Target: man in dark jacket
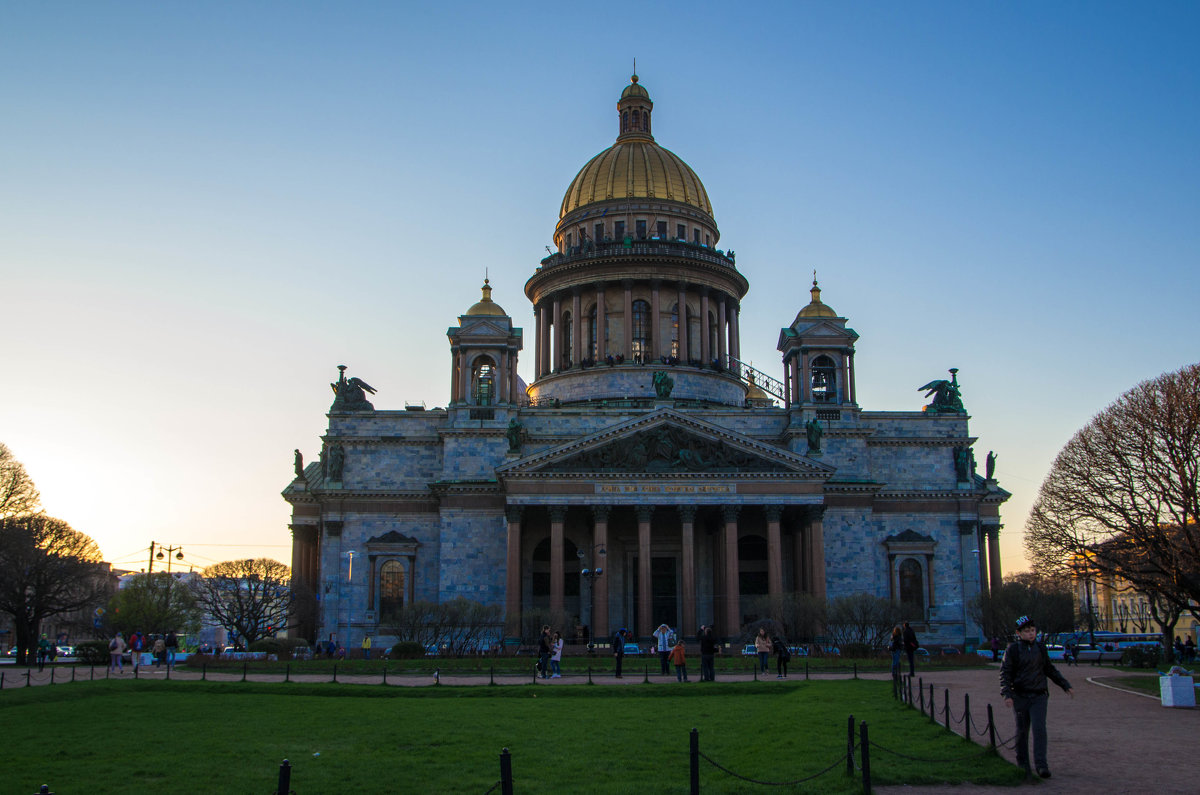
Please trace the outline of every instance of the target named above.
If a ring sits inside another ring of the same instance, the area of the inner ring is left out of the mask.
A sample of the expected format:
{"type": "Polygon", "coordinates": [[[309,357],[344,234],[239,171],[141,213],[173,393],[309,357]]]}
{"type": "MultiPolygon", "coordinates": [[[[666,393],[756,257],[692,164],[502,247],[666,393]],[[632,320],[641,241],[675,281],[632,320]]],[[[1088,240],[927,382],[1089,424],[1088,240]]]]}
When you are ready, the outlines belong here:
{"type": "Polygon", "coordinates": [[[622,678],[622,667],[625,654],[624,646],[627,634],[626,628],[621,628],[615,634],[612,643],[615,662],[615,678],[622,678]]]}
{"type": "Polygon", "coordinates": [[[713,628],[707,625],[702,625],[699,634],[699,639],[701,663],[701,681],[715,681],[715,656],[718,650],[717,640],[713,628]]]}
{"type": "Polygon", "coordinates": [[[919,647],[919,643],[915,632],[908,621],[903,621],[903,637],[904,649],[908,659],[910,671],[910,676],[915,677],[915,653],[919,647]]]}
{"type": "Polygon", "coordinates": [[[1046,720],[1048,700],[1048,678],[1073,697],[1073,691],[1070,684],[1051,663],[1045,645],[1037,640],[1036,624],[1028,617],[1023,616],[1017,620],[1018,639],[1007,647],[1002,661],[1000,674],[1001,694],[1007,706],[1013,709],[1016,721],[1016,762],[1030,774],[1028,739],[1031,727],[1033,732],[1034,762],[1038,775],[1045,779],[1050,777],[1047,759],[1047,743],[1046,720]]]}

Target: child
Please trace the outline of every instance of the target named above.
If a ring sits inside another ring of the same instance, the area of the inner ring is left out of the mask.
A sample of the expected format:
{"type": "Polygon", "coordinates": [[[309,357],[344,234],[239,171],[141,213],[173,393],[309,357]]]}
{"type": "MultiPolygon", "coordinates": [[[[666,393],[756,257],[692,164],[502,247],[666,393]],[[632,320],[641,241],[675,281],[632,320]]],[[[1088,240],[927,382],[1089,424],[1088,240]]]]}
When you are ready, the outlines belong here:
{"type": "Polygon", "coordinates": [[[670,660],[674,666],[678,682],[688,682],[686,666],[686,652],[683,640],[677,640],[676,644],[670,654],[670,660]]]}

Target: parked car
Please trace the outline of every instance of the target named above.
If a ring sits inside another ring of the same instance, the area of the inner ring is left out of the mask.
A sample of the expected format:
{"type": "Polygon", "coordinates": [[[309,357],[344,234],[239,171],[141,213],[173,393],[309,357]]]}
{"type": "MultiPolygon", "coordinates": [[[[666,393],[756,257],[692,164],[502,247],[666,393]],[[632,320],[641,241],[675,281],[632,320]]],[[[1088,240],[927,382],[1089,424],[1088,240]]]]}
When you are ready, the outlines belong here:
{"type": "Polygon", "coordinates": [[[643,653],[641,648],[635,643],[624,643],[624,654],[627,656],[641,655],[643,653]]]}

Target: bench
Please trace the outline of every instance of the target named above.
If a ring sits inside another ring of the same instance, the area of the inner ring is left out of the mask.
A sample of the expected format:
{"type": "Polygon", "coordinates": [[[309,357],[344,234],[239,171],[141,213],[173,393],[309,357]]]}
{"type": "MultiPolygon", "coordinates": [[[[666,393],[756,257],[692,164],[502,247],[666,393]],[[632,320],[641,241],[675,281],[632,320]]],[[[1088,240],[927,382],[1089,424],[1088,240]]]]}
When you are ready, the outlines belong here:
{"type": "Polygon", "coordinates": [[[1089,662],[1094,665],[1101,665],[1106,662],[1110,662],[1114,665],[1121,661],[1122,655],[1122,651],[1118,650],[1110,651],[1105,651],[1091,649],[1079,651],[1074,661],[1076,665],[1083,662],[1089,662]]]}

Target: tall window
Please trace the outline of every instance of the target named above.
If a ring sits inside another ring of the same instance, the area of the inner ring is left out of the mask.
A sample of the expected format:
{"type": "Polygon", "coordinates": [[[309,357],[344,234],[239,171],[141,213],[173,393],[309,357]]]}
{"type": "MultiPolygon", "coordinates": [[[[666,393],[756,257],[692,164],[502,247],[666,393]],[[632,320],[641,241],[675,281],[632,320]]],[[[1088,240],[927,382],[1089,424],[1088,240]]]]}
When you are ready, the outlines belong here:
{"type": "Polygon", "coordinates": [[[594,238],[593,238],[595,242],[601,242],[604,237],[604,223],[596,223],[594,226],[594,238]]]}
{"type": "Polygon", "coordinates": [[[476,361],[472,376],[472,389],[475,405],[482,406],[492,406],[495,399],[495,364],[488,358],[484,357],[476,361]]]}
{"type": "Polygon", "coordinates": [[[709,351],[710,357],[714,360],[718,359],[719,355],[718,340],[718,335],[720,331],[717,317],[714,313],[710,312],[708,317],[709,351]]]}
{"type": "Polygon", "coordinates": [[[671,310],[670,322],[671,320],[670,356],[680,358],[679,345],[679,305],[677,302],[671,310]]]}
{"type": "Polygon", "coordinates": [[[812,398],[813,402],[822,403],[831,403],[836,402],[836,366],[830,357],[822,355],[813,360],[811,366],[811,376],[812,398]]]}
{"type": "Polygon", "coordinates": [[[650,304],[643,300],[635,300],[632,305],[632,351],[634,355],[644,358],[649,355],[651,338],[650,333],[650,304]]]}
{"type": "Polygon", "coordinates": [[[661,239],[665,239],[667,235],[667,221],[658,221],[656,225],[656,232],[657,236],[661,239]]]}
{"type": "Polygon", "coordinates": [[[614,240],[622,240],[625,236],[625,221],[614,221],[614,240]]]}
{"type": "Polygon", "coordinates": [[[597,346],[597,307],[593,306],[590,311],[588,322],[588,341],[587,345],[590,352],[590,357],[594,360],[600,359],[600,355],[597,346]]]}
{"type": "Polygon", "coordinates": [[[686,240],[686,225],[682,224],[677,224],[676,238],[682,240],[686,240]]]}
{"type": "Polygon", "coordinates": [[[379,576],[379,590],[380,622],[385,623],[398,619],[400,609],[404,606],[406,589],[406,578],[403,566],[398,560],[388,560],[381,566],[379,576]]]}
{"type": "Polygon", "coordinates": [[[907,615],[923,615],[925,601],[922,568],[919,562],[911,558],[901,561],[898,572],[900,600],[907,615]]]}
{"type": "Polygon", "coordinates": [[[638,239],[645,239],[647,234],[647,221],[640,219],[636,221],[636,235],[638,239]]]}
{"type": "Polygon", "coordinates": [[[629,115],[628,111],[622,112],[622,124],[621,126],[622,132],[627,132],[629,129],[629,115]]]}
{"type": "Polygon", "coordinates": [[[701,240],[701,233],[698,228],[693,230],[694,232],[693,242],[696,244],[699,244],[701,240]]]}

